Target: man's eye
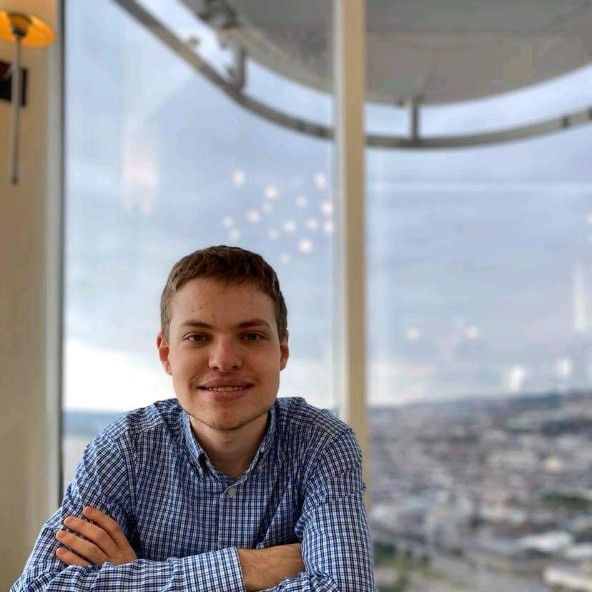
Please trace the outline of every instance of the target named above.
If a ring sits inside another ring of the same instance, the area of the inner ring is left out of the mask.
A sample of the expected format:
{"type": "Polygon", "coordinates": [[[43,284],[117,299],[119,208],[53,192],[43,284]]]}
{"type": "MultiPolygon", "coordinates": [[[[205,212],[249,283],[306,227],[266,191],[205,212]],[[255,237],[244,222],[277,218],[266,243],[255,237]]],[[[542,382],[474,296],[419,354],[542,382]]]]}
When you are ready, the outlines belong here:
{"type": "Polygon", "coordinates": [[[194,342],[202,342],[206,340],[206,336],[202,334],[190,334],[192,335],[188,335],[186,339],[189,341],[194,342]]]}
{"type": "Polygon", "coordinates": [[[257,333],[248,333],[243,337],[248,341],[259,341],[263,339],[265,337],[261,334],[257,333]]]}

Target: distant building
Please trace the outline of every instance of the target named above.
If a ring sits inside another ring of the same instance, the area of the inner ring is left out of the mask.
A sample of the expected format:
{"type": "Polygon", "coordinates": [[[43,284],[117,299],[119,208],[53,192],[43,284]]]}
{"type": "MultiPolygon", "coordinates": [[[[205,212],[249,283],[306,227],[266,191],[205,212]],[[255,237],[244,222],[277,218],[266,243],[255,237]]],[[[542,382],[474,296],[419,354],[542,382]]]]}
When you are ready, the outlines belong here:
{"type": "Polygon", "coordinates": [[[548,558],[536,551],[524,548],[515,540],[504,538],[493,538],[486,536],[476,537],[470,541],[470,545],[466,545],[466,557],[471,564],[505,573],[535,576],[539,576],[548,562],[548,558]]]}
{"type": "Polygon", "coordinates": [[[543,577],[545,584],[549,586],[553,592],[592,592],[592,571],[584,566],[566,565],[556,565],[545,568],[543,577]]]}

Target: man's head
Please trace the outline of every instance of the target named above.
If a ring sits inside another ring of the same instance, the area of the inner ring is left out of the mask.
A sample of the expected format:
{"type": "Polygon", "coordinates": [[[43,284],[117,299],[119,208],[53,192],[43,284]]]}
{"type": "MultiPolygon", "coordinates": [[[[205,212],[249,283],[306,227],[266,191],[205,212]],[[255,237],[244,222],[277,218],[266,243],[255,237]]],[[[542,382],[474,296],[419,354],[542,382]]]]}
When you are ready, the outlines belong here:
{"type": "Polygon", "coordinates": [[[261,435],[267,420],[267,414],[277,396],[281,371],[286,367],[289,355],[286,307],[275,271],[258,255],[238,248],[221,246],[203,249],[181,259],[172,269],[163,292],[161,301],[162,329],[157,338],[156,343],[163,369],[171,376],[178,402],[190,417],[194,433],[204,442],[218,432],[261,435]]]}
{"type": "Polygon", "coordinates": [[[171,302],[173,295],[191,280],[200,278],[215,280],[228,286],[250,284],[269,297],[273,302],[279,338],[281,340],[287,337],[287,308],[280,287],[278,278],[274,270],[260,255],[238,247],[220,246],[215,246],[199,250],[180,259],[173,267],[170,272],[161,296],[161,331],[164,338],[168,339],[171,317],[171,302]]]}

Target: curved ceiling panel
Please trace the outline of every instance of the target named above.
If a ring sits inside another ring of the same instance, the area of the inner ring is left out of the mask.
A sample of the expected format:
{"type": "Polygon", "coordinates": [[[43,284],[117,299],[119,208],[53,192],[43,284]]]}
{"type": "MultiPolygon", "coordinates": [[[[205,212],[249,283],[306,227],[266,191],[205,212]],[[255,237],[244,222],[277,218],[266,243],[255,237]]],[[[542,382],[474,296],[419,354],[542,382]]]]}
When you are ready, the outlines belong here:
{"type": "MultiPolygon", "coordinates": [[[[472,0],[367,0],[368,95],[370,100],[387,103],[403,103],[416,98],[426,105],[469,100],[510,91],[552,78],[586,65],[592,61],[592,3],[586,0],[497,0],[490,2],[472,0]]],[[[245,47],[251,59],[298,82],[329,91],[331,75],[331,43],[327,33],[331,30],[331,2],[326,0],[184,0],[187,6],[218,29],[223,36],[245,47]]]]}

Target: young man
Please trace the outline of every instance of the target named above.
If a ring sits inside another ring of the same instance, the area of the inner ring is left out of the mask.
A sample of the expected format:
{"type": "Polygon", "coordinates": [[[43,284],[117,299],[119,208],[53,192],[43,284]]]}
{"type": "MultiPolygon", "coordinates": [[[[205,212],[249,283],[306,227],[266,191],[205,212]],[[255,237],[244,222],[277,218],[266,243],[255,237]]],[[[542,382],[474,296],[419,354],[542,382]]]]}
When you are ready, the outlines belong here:
{"type": "Polygon", "coordinates": [[[86,449],[59,510],[45,523],[23,573],[11,591],[201,591],[240,592],[271,589],[277,591],[374,592],[371,552],[363,503],[360,452],[351,429],[325,411],[317,410],[298,398],[277,398],[280,371],[285,368],[289,355],[286,307],[275,272],[260,256],[240,248],[220,246],[201,250],[182,258],[170,271],[161,299],[161,329],[156,342],[163,369],[172,377],[176,397],[127,414],[99,434],[86,449]]]}

